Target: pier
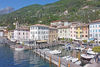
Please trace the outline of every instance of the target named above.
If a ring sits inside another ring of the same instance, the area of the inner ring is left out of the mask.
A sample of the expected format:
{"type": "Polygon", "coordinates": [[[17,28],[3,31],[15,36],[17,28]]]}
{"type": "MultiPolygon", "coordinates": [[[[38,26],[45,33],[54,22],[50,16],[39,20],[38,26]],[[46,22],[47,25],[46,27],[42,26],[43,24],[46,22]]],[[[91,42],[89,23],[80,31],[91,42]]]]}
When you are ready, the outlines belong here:
{"type": "Polygon", "coordinates": [[[62,58],[55,55],[53,55],[47,52],[42,50],[43,49],[37,49],[33,51],[35,52],[35,53],[42,57],[46,59],[51,63],[53,63],[57,65],[59,67],[83,67],[78,65],[77,65],[73,63],[62,58]]]}

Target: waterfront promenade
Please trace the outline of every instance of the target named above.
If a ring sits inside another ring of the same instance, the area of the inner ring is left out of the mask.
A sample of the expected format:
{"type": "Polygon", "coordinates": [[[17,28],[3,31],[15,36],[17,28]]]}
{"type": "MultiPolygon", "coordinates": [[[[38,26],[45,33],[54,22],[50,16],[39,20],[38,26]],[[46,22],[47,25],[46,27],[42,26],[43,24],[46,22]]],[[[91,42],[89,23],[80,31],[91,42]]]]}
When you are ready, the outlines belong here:
{"type": "Polygon", "coordinates": [[[55,64],[59,67],[82,67],[80,66],[75,64],[64,59],[62,59],[62,58],[55,55],[53,55],[41,49],[37,49],[33,51],[35,52],[35,53],[39,55],[45,59],[49,60],[50,63],[54,63],[55,64]]]}

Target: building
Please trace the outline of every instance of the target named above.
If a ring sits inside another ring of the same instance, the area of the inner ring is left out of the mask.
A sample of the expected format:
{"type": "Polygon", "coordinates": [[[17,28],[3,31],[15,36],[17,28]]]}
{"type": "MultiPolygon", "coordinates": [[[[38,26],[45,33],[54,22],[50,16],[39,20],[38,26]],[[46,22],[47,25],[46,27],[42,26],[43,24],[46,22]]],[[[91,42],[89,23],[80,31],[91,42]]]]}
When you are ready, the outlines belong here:
{"type": "Polygon", "coordinates": [[[60,27],[64,26],[68,26],[70,23],[67,21],[61,20],[59,21],[60,20],[51,22],[50,26],[57,28],[60,27]]]}
{"type": "Polygon", "coordinates": [[[30,33],[29,29],[15,29],[14,32],[14,39],[19,43],[23,43],[21,42],[26,41],[30,39],[30,33]]]}
{"type": "Polygon", "coordinates": [[[41,24],[38,24],[30,26],[30,39],[33,40],[34,40],[38,42],[48,42],[49,38],[49,26],[48,26],[41,24]]]}
{"type": "Polygon", "coordinates": [[[76,29],[76,40],[81,40],[82,38],[82,27],[81,29],[80,24],[77,24],[76,29]]]}
{"type": "Polygon", "coordinates": [[[14,38],[14,30],[10,30],[9,32],[8,30],[8,36],[7,36],[9,40],[14,41],[15,41],[14,38]]]}
{"type": "Polygon", "coordinates": [[[76,24],[77,26],[78,22],[71,22],[70,29],[70,38],[74,40],[76,40],[76,24]]]}
{"type": "Polygon", "coordinates": [[[3,37],[4,35],[4,31],[2,30],[0,30],[0,37],[3,37]]]}
{"type": "Polygon", "coordinates": [[[80,41],[84,40],[88,40],[88,31],[89,27],[88,29],[88,24],[80,23],[82,24],[77,24],[76,27],[76,40],[80,40],[80,41]]]}
{"type": "Polygon", "coordinates": [[[58,30],[58,38],[63,39],[61,38],[68,39],[70,38],[70,26],[61,26],[63,27],[59,27],[58,30]]]}
{"type": "Polygon", "coordinates": [[[93,39],[98,42],[100,42],[100,19],[98,20],[96,20],[89,24],[89,39],[93,39]]]}
{"type": "Polygon", "coordinates": [[[49,43],[57,42],[58,40],[58,33],[56,28],[50,27],[49,28],[49,43]]]}
{"type": "Polygon", "coordinates": [[[89,25],[87,24],[85,24],[81,26],[82,28],[82,40],[88,40],[89,36],[89,25]]]}

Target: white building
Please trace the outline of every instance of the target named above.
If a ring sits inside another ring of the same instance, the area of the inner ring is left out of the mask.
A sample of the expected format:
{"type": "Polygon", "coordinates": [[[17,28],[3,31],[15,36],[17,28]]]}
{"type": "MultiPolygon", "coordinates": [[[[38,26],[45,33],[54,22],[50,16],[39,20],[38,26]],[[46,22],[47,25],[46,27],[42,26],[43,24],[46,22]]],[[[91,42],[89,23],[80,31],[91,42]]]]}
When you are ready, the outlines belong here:
{"type": "Polygon", "coordinates": [[[65,26],[58,28],[58,38],[63,38],[67,39],[70,38],[70,27],[68,26],[65,26]]]}
{"type": "Polygon", "coordinates": [[[99,20],[93,21],[93,22],[89,24],[89,38],[92,39],[96,39],[94,40],[100,42],[100,18],[99,20]]]}
{"type": "Polygon", "coordinates": [[[2,30],[0,30],[0,37],[3,37],[4,35],[4,31],[2,30]]]}
{"type": "Polygon", "coordinates": [[[30,26],[30,38],[31,40],[40,41],[47,41],[48,43],[49,37],[49,27],[45,25],[39,24],[34,25],[30,26]]]}
{"type": "Polygon", "coordinates": [[[29,29],[15,29],[14,32],[14,38],[17,42],[22,43],[24,41],[28,41],[30,37],[30,34],[29,29]]]}

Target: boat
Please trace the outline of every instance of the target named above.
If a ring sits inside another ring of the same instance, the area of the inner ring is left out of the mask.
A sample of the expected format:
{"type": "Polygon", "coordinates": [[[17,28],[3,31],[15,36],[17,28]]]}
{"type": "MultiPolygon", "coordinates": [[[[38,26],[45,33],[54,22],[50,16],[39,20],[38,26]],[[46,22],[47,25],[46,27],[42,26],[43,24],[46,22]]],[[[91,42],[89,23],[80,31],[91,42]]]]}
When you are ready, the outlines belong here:
{"type": "Polygon", "coordinates": [[[88,60],[94,58],[94,56],[92,55],[85,54],[81,54],[81,57],[88,60]]]}
{"type": "Polygon", "coordinates": [[[72,58],[71,60],[73,63],[79,60],[77,59],[79,58],[72,58]]]}
{"type": "Polygon", "coordinates": [[[99,54],[93,51],[87,51],[88,54],[94,55],[99,54]]]}
{"type": "Polygon", "coordinates": [[[62,52],[59,50],[52,50],[54,51],[49,51],[49,53],[54,54],[60,54],[62,52]]]}
{"type": "Polygon", "coordinates": [[[80,65],[81,63],[81,61],[76,61],[75,64],[80,65]]]}
{"type": "Polygon", "coordinates": [[[20,46],[19,47],[15,47],[15,51],[23,51],[24,49],[24,47],[20,46]]]}

